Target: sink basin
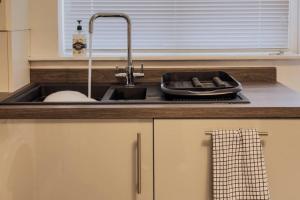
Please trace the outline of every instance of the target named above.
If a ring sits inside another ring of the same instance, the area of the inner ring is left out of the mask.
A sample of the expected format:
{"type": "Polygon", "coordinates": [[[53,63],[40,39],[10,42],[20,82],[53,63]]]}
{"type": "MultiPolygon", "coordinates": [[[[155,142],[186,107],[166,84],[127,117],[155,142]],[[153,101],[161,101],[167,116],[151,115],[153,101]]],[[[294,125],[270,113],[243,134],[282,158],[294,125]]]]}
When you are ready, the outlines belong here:
{"type": "Polygon", "coordinates": [[[162,92],[159,84],[147,83],[149,84],[139,84],[134,87],[126,87],[112,84],[110,85],[96,84],[94,83],[92,87],[92,98],[98,100],[95,102],[72,102],[68,101],[62,102],[43,102],[48,95],[61,91],[76,91],[87,95],[87,84],[83,83],[76,84],[74,83],[59,83],[55,84],[43,83],[33,83],[16,92],[4,100],[0,101],[0,105],[95,105],[93,104],[102,105],[127,104],[201,104],[224,103],[228,104],[245,103],[249,103],[249,100],[244,95],[240,93],[233,99],[198,99],[188,98],[168,99],[162,92]]]}
{"type": "MultiPolygon", "coordinates": [[[[29,86],[16,93],[7,99],[0,103],[3,104],[59,104],[60,103],[55,102],[43,102],[44,100],[47,96],[56,92],[63,91],[75,91],[87,95],[88,91],[87,84],[80,84],[66,83],[58,84],[60,83],[55,84],[51,83],[42,83],[40,84],[32,84],[29,86]]],[[[95,85],[95,83],[93,87],[92,85],[92,98],[98,101],[101,101],[109,86],[99,85],[95,85]]],[[[77,102],[69,102],[65,101],[67,102],[60,102],[61,105],[62,104],[72,104],[76,103],[77,105],[77,102]]],[[[79,103],[85,104],[85,102],[81,102],[79,103]]],[[[90,103],[92,102],[87,102],[90,103]]]]}
{"type": "Polygon", "coordinates": [[[123,87],[125,88],[115,88],[110,98],[110,100],[145,100],[146,98],[147,88],[127,88],[123,87]]]}

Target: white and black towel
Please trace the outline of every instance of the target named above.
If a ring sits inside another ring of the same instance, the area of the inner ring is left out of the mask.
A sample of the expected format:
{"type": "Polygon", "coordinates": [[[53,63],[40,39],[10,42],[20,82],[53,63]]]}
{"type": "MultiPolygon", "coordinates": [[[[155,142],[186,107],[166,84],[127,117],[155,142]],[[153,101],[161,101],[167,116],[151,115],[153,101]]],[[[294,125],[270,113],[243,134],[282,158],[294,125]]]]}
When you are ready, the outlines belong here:
{"type": "Polygon", "coordinates": [[[239,130],[220,130],[214,131],[212,135],[213,145],[213,194],[214,200],[269,200],[270,197],[265,165],[261,142],[258,132],[252,129],[246,130],[241,129],[239,130]]]}

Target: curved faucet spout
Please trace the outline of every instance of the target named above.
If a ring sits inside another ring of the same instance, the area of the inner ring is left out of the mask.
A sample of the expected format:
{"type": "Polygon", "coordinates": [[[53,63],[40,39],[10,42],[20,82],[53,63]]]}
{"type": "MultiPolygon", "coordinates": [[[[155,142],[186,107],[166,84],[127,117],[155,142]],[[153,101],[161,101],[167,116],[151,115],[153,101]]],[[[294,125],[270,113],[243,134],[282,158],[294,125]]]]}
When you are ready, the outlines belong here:
{"type": "Polygon", "coordinates": [[[130,18],[127,14],[121,13],[96,13],[90,18],[89,25],[89,32],[91,35],[94,31],[94,23],[97,18],[122,18],[126,20],[127,24],[127,60],[128,64],[126,72],[127,74],[127,78],[126,76],[127,81],[127,85],[134,85],[133,65],[132,56],[132,36],[131,38],[132,27],[130,18]]]}
{"type": "Polygon", "coordinates": [[[126,20],[128,25],[128,29],[132,30],[131,29],[131,21],[129,15],[128,15],[124,13],[98,13],[94,14],[90,19],[89,24],[89,33],[93,33],[94,31],[94,21],[98,18],[103,18],[101,17],[105,18],[107,17],[112,18],[110,17],[117,18],[122,18],[126,20]]]}

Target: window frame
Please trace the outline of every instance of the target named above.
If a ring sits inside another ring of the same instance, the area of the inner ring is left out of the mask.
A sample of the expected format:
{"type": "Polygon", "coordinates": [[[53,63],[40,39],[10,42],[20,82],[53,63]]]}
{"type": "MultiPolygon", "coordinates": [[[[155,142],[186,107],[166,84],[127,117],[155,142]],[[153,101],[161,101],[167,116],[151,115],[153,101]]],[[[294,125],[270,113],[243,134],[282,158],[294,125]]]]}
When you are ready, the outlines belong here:
{"type": "MultiPolygon", "coordinates": [[[[298,56],[300,53],[300,3],[298,0],[290,0],[290,4],[289,23],[288,48],[286,51],[282,51],[282,49],[235,49],[213,50],[197,49],[199,50],[168,50],[170,49],[162,50],[142,50],[144,51],[137,50],[133,50],[134,55],[133,56],[137,55],[141,59],[153,58],[153,57],[157,58],[161,57],[163,61],[167,58],[183,57],[188,59],[189,56],[193,57],[193,60],[196,57],[202,58],[200,57],[227,57],[238,56],[242,57],[253,56],[260,56],[264,57],[273,56],[281,56],[285,55],[290,56],[298,56]]],[[[58,50],[60,57],[72,57],[72,54],[65,51],[64,43],[63,39],[64,35],[64,22],[63,18],[64,14],[64,0],[58,0],[58,50]]],[[[122,58],[126,55],[126,51],[118,52],[110,51],[100,52],[96,52],[93,53],[95,57],[112,58],[122,58]]]]}
{"type": "Polygon", "coordinates": [[[289,27],[289,52],[296,54],[299,54],[300,52],[299,46],[300,44],[300,18],[299,20],[300,14],[300,2],[297,0],[290,0],[289,27]]]}

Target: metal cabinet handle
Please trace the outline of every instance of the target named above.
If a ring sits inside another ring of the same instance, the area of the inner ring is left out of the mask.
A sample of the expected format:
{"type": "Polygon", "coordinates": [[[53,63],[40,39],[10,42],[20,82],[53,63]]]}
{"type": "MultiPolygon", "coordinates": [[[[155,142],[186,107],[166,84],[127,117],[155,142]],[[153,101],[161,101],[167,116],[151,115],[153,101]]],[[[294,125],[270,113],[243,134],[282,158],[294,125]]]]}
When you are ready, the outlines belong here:
{"type": "Polygon", "coordinates": [[[142,165],[141,158],[141,133],[138,133],[137,136],[137,193],[140,194],[141,194],[142,188],[142,180],[141,163],[142,165]]]}

